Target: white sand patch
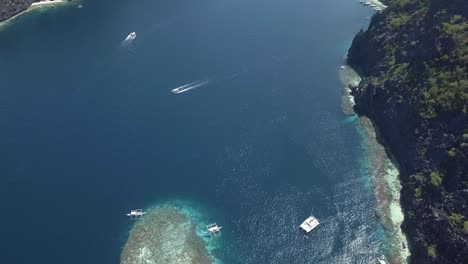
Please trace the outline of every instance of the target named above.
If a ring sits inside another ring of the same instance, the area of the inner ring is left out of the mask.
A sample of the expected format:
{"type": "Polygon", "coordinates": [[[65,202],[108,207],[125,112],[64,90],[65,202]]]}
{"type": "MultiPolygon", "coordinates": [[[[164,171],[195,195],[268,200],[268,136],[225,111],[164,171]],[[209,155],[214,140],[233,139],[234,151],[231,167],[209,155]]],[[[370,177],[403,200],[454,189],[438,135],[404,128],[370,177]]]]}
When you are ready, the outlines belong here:
{"type": "Polygon", "coordinates": [[[66,2],[67,1],[61,0],[42,0],[44,1],[35,2],[31,4],[31,7],[38,6],[51,5],[58,4],[62,4],[66,2]]]}

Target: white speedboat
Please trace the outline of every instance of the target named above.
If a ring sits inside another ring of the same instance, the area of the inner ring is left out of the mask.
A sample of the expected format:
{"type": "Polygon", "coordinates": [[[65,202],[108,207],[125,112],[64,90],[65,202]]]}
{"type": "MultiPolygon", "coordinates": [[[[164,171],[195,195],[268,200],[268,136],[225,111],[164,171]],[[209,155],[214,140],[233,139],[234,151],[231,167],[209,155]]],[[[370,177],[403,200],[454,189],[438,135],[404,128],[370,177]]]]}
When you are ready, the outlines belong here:
{"type": "Polygon", "coordinates": [[[180,88],[174,88],[176,89],[172,89],[171,92],[174,94],[179,94],[181,92],[180,88]]]}
{"type": "Polygon", "coordinates": [[[310,216],[300,225],[300,229],[306,233],[307,234],[311,232],[314,229],[320,224],[318,220],[314,216],[310,216]]]}
{"type": "Polygon", "coordinates": [[[135,39],[136,37],[136,32],[131,32],[125,39],[125,41],[131,41],[135,39]]]}

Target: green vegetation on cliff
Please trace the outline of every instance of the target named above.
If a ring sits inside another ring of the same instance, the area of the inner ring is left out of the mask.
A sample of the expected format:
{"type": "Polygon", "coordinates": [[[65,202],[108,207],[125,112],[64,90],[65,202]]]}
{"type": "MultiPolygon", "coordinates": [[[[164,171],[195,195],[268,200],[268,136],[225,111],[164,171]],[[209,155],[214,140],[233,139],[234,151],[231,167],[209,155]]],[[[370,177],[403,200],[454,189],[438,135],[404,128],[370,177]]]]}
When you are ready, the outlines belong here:
{"type": "Polygon", "coordinates": [[[386,0],[388,8],[373,17],[368,29],[358,33],[349,51],[348,63],[362,75],[363,79],[359,86],[353,88],[358,113],[371,117],[381,129],[382,135],[399,162],[401,167],[402,193],[402,203],[406,216],[404,226],[412,245],[412,263],[464,263],[468,258],[468,209],[467,205],[468,198],[468,0],[386,0]]]}

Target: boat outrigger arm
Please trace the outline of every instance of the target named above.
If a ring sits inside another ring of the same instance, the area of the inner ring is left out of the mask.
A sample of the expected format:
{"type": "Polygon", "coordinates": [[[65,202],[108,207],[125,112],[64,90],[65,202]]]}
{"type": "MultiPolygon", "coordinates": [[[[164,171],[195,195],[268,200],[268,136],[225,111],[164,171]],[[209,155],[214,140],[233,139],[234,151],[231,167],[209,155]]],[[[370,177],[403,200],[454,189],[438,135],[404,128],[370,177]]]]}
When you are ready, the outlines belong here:
{"type": "Polygon", "coordinates": [[[144,210],[140,209],[133,209],[135,210],[131,210],[130,213],[125,214],[130,217],[131,220],[137,220],[142,218],[144,214],[145,214],[147,213],[142,211],[144,210]]]}
{"type": "Polygon", "coordinates": [[[211,224],[206,226],[208,232],[212,238],[218,237],[221,236],[221,232],[220,231],[222,227],[217,226],[217,224],[215,223],[211,224]]]}

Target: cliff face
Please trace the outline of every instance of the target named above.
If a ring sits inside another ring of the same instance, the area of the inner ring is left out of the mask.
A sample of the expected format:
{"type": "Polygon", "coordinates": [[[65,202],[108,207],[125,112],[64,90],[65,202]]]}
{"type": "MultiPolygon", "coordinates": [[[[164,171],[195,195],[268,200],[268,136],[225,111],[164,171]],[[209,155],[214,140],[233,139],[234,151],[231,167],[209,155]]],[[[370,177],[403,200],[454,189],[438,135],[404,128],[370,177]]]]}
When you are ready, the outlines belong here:
{"type": "Polygon", "coordinates": [[[387,0],[388,8],[381,13],[374,15],[367,31],[360,31],[353,41],[348,56],[348,63],[362,75],[363,81],[356,87],[352,87],[356,102],[356,110],[359,114],[368,116],[375,121],[401,167],[402,195],[401,201],[405,212],[405,221],[403,228],[407,234],[411,244],[411,263],[467,263],[468,255],[468,138],[468,0],[387,0]]]}
{"type": "Polygon", "coordinates": [[[34,2],[38,2],[40,0],[1,0],[0,3],[0,21],[3,21],[25,10],[34,2]]]}

